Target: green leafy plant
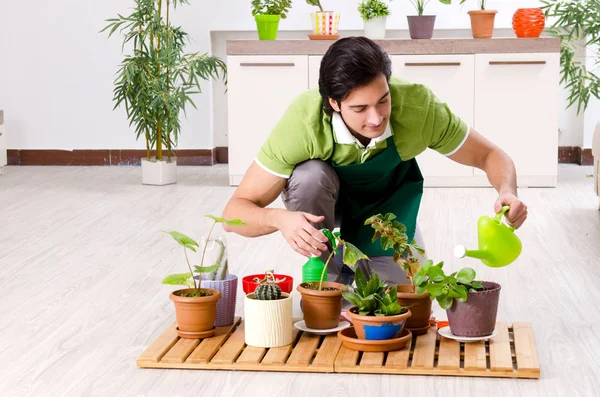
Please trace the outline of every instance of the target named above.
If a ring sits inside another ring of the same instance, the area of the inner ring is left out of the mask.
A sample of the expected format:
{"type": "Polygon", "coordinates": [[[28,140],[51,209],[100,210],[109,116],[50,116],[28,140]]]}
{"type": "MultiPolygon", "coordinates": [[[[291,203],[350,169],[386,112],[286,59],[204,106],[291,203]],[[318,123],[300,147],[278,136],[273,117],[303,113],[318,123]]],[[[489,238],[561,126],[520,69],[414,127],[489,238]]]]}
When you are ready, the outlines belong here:
{"type": "Polygon", "coordinates": [[[368,21],[374,18],[381,17],[386,17],[392,14],[389,9],[388,4],[381,0],[363,0],[358,7],[358,11],[364,21],[368,21]]]}
{"type": "Polygon", "coordinates": [[[414,292],[415,290],[414,277],[420,268],[420,262],[414,253],[425,254],[424,249],[416,244],[414,240],[409,244],[405,225],[395,220],[396,216],[392,213],[387,213],[386,215],[378,214],[369,218],[365,221],[365,225],[370,225],[375,231],[372,241],[372,243],[380,239],[381,248],[385,250],[393,249],[394,253],[393,260],[400,265],[405,272],[408,280],[410,280],[414,292]]]}
{"type": "MultiPolygon", "coordinates": [[[[182,233],[176,231],[164,232],[171,236],[177,243],[183,247],[186,261],[188,266],[189,272],[169,275],[163,280],[162,284],[175,285],[183,285],[192,287],[196,290],[192,296],[206,296],[206,292],[200,291],[202,279],[201,275],[205,273],[210,273],[217,270],[221,267],[220,263],[209,266],[204,266],[204,257],[207,245],[205,243],[200,265],[196,266],[192,269],[187,252],[188,249],[195,252],[199,245],[194,239],[182,233]],[[194,276],[194,271],[199,274],[197,285],[194,276]]],[[[216,224],[221,223],[225,223],[231,226],[246,226],[246,224],[239,219],[229,220],[220,218],[210,215],[205,216],[213,220],[213,223],[207,237],[208,242],[216,224]]]]}
{"type": "Polygon", "coordinates": [[[324,11],[322,6],[320,2],[320,0],[306,0],[306,3],[312,6],[317,6],[322,13],[324,11]]]}
{"type": "MultiPolygon", "coordinates": [[[[479,5],[479,9],[481,10],[485,10],[487,0],[477,0],[477,4],[479,5]]],[[[461,0],[460,2],[460,6],[461,5],[467,1],[468,0],[461,0]]]]}
{"type": "Polygon", "coordinates": [[[600,53],[596,48],[594,56],[595,60],[593,70],[588,69],[585,62],[576,60],[576,53],[581,44],[590,50],[592,46],[600,44],[600,14],[597,0],[562,1],[558,0],[541,0],[542,6],[540,7],[544,12],[546,18],[555,19],[547,31],[550,35],[561,39],[560,63],[561,67],[561,82],[569,92],[567,109],[577,103],[577,114],[586,109],[591,97],[600,98],[600,77],[596,68],[600,63],[600,53]]]}
{"type": "Polygon", "coordinates": [[[343,297],[357,307],[359,315],[382,316],[388,316],[400,314],[406,309],[397,300],[397,287],[393,286],[389,289],[386,282],[380,279],[377,273],[373,270],[369,280],[367,281],[365,276],[359,267],[355,272],[355,279],[356,287],[353,292],[345,291],[342,292],[343,297]]]}
{"type": "Polygon", "coordinates": [[[290,8],[292,4],[292,0],[252,0],[251,4],[252,6],[252,16],[261,15],[280,15],[281,19],[286,19],[290,8]]]}
{"type": "MultiPolygon", "coordinates": [[[[425,8],[430,1],[431,0],[410,0],[413,5],[416,9],[419,16],[422,16],[424,12],[425,8]]],[[[441,3],[446,5],[450,5],[451,4],[451,0],[437,0],[441,3]]]]}
{"type": "Polygon", "coordinates": [[[421,294],[428,290],[431,300],[437,300],[441,308],[448,309],[452,306],[455,298],[460,302],[466,302],[467,298],[469,292],[483,291],[485,289],[480,281],[474,281],[476,274],[472,268],[467,267],[446,276],[442,268],[444,263],[440,262],[434,265],[432,260],[428,260],[423,263],[421,268],[414,277],[414,282],[417,286],[417,293],[421,294]]]}
{"type": "Polygon", "coordinates": [[[169,160],[177,143],[180,131],[180,113],[185,110],[188,103],[196,107],[190,96],[201,93],[200,80],[216,79],[221,77],[226,81],[226,65],[224,61],[216,57],[198,53],[184,54],[184,49],[188,36],[182,29],[171,24],[170,11],[179,5],[186,4],[188,0],[136,0],[131,14],[106,20],[109,24],[100,32],[109,31],[108,38],[118,30],[123,36],[123,48],[129,44],[133,54],[126,55],[119,68],[114,84],[113,97],[114,109],[124,104],[130,126],[135,125],[136,140],[143,135],[146,142],[147,158],[151,158],[151,151],[156,149],[156,160],[163,160],[163,146],[166,150],[169,160]]]}

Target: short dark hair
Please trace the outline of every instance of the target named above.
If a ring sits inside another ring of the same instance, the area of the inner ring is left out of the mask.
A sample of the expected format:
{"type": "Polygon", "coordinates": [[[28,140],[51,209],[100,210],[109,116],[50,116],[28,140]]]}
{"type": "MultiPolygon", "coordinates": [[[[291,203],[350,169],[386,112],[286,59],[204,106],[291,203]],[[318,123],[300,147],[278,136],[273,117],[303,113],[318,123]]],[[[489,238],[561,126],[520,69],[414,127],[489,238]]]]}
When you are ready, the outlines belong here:
{"type": "Polygon", "coordinates": [[[323,107],[326,113],[331,115],[334,111],[329,102],[330,97],[339,104],[347,97],[352,89],[370,84],[379,74],[384,74],[388,82],[391,75],[391,61],[387,53],[375,42],[365,37],[346,37],[338,40],[331,45],[322,59],[320,67],[319,91],[323,99],[323,107]]]}

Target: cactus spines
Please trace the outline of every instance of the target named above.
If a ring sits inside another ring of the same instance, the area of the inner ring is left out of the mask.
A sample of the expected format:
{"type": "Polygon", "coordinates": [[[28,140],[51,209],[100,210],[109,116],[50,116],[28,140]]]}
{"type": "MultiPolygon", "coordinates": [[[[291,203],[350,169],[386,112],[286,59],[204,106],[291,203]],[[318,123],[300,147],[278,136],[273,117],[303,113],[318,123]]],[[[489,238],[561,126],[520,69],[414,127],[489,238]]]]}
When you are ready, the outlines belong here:
{"type": "Polygon", "coordinates": [[[272,284],[261,284],[255,289],[254,293],[257,300],[275,300],[280,299],[281,295],[281,289],[278,285],[272,284]]]}

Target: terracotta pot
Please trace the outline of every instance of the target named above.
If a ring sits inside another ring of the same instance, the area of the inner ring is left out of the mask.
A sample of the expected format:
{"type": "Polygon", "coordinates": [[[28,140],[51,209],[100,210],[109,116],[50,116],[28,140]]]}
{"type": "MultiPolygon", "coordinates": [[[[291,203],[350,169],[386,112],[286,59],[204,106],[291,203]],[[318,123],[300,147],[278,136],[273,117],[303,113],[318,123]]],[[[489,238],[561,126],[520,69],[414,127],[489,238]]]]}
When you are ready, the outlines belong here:
{"type": "Polygon", "coordinates": [[[411,39],[431,39],[433,34],[436,15],[422,15],[420,16],[407,16],[408,23],[410,35],[411,39]]]}
{"type": "Polygon", "coordinates": [[[539,8],[519,8],[513,15],[512,26],[518,38],[536,38],[540,36],[545,26],[545,16],[543,11],[539,8]]]}
{"type": "Polygon", "coordinates": [[[403,306],[408,306],[412,314],[408,319],[405,328],[409,329],[413,335],[419,335],[427,333],[429,326],[429,321],[431,313],[432,302],[430,298],[429,292],[419,295],[412,291],[412,285],[408,284],[401,285],[397,285],[398,292],[397,295],[398,302],[403,306]]]}
{"type": "Polygon", "coordinates": [[[245,343],[250,346],[265,348],[278,347],[288,345],[292,343],[293,335],[292,301],[291,295],[283,292],[280,299],[276,300],[256,300],[253,293],[246,295],[244,306],[245,338],[245,343]]]}
{"type": "Polygon", "coordinates": [[[497,11],[495,10],[474,10],[467,12],[470,16],[471,21],[471,25],[473,38],[491,38],[493,34],[495,18],[497,11]]]}
{"type": "Polygon", "coordinates": [[[353,307],[345,313],[351,318],[357,337],[360,339],[375,340],[385,340],[395,338],[399,336],[403,329],[407,319],[411,316],[411,312],[408,308],[400,314],[392,316],[373,316],[359,315],[357,307],[353,307]]]}
{"type": "Polygon", "coordinates": [[[176,295],[179,291],[184,293],[193,291],[196,289],[184,289],[175,291],[170,294],[170,299],[174,301],[176,313],[176,318],[178,326],[177,331],[180,337],[196,339],[199,338],[204,338],[214,335],[214,326],[216,315],[216,308],[217,302],[221,297],[221,293],[217,290],[205,288],[201,288],[201,291],[213,293],[209,296],[197,297],[184,297],[176,295]]]}
{"type": "Polygon", "coordinates": [[[302,283],[297,287],[297,291],[302,295],[302,309],[306,326],[312,329],[330,329],[338,326],[341,313],[343,297],[341,292],[347,290],[343,284],[332,282],[323,282],[323,288],[330,287],[338,289],[334,291],[322,291],[312,290],[304,287],[307,283],[302,283]]]}
{"type": "Polygon", "coordinates": [[[501,286],[493,282],[482,282],[483,285],[486,290],[481,292],[468,292],[466,302],[460,302],[456,300],[450,308],[446,310],[450,327],[452,334],[459,336],[484,336],[492,334],[495,328],[501,286]]]}

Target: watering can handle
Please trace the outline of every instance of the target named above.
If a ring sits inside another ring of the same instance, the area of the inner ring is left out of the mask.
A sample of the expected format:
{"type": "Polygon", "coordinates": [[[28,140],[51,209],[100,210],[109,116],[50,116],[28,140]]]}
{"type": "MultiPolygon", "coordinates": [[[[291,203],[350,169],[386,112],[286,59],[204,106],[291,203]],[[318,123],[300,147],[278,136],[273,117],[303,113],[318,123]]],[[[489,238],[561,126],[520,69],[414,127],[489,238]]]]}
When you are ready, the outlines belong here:
{"type": "MultiPolygon", "coordinates": [[[[510,206],[503,206],[501,210],[497,215],[496,213],[495,220],[496,222],[500,222],[502,217],[510,208],[510,206]]],[[[509,229],[514,232],[514,227],[510,226],[509,225],[509,229]]]]}

